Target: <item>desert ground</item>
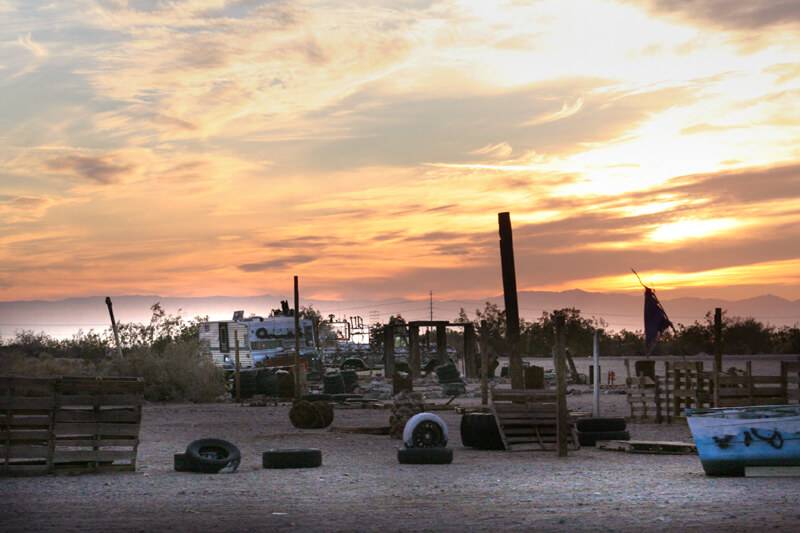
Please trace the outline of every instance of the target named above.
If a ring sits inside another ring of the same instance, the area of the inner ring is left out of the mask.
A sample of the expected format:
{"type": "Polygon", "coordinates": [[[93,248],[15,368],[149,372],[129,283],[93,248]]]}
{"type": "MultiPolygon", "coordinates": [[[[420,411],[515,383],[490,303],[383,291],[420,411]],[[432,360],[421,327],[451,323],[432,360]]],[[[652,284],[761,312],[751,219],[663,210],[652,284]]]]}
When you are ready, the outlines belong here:
{"type": "MultiPolygon", "coordinates": [[[[800,478],[706,478],[696,455],[638,455],[584,448],[559,459],[554,452],[483,451],[462,447],[458,431],[460,416],[452,410],[439,412],[450,427],[450,445],[456,454],[451,465],[399,465],[395,454],[400,442],[384,436],[339,433],[331,430],[298,430],[288,420],[288,404],[257,407],[230,403],[199,405],[147,405],[144,410],[137,473],[0,479],[0,531],[84,531],[385,531],[685,531],[794,530],[800,518],[800,478]],[[212,475],[173,472],[173,454],[182,451],[191,440],[206,437],[229,439],[242,450],[243,460],[237,473],[212,475]],[[323,466],[314,470],[262,470],[261,451],[280,448],[313,447],[323,451],[323,466]]],[[[686,422],[669,425],[628,424],[633,439],[690,441],[686,422]]],[[[381,409],[336,409],[334,427],[387,425],[390,411],[381,409]]],[[[625,396],[616,394],[602,395],[603,415],[625,415],[625,396]]],[[[573,387],[568,403],[573,410],[591,410],[589,387],[573,387]]],[[[464,398],[459,405],[474,405],[480,400],[464,398]]]]}

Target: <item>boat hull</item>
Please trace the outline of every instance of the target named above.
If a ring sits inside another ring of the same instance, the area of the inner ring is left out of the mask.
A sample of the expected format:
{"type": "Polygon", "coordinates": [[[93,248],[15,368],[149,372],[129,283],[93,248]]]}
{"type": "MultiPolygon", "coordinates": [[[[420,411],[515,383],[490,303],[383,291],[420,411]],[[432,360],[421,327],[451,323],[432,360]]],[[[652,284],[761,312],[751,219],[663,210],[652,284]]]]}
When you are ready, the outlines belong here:
{"type": "Polygon", "coordinates": [[[800,405],[781,405],[779,406],[760,406],[712,409],[687,409],[687,418],[704,470],[708,475],[721,476],[739,476],[744,475],[745,468],[751,466],[800,466],[800,405]]]}

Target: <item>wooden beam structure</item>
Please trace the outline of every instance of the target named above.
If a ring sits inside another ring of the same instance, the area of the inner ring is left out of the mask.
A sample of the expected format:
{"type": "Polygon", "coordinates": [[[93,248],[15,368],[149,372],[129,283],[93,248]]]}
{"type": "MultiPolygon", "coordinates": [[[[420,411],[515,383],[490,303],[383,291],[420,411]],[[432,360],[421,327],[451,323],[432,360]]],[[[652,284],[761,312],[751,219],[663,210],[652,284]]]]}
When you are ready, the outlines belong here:
{"type": "Polygon", "coordinates": [[[566,393],[566,374],[565,349],[565,317],[563,312],[555,312],[553,318],[555,328],[556,350],[556,368],[557,388],[556,395],[557,407],[556,411],[557,415],[557,448],[559,457],[566,457],[568,453],[569,425],[569,414],[567,410],[566,393]]]}

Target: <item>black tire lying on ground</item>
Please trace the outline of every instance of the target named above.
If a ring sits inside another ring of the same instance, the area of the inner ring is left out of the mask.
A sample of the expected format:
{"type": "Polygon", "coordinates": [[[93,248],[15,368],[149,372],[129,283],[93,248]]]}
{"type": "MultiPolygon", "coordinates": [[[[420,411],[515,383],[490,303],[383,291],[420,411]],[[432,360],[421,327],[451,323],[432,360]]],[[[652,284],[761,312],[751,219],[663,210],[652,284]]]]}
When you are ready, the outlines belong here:
{"type": "Polygon", "coordinates": [[[450,448],[444,448],[440,447],[434,448],[405,448],[398,448],[398,460],[400,464],[448,464],[452,463],[453,457],[453,450],[450,448]]]}
{"type": "Polygon", "coordinates": [[[230,442],[220,439],[209,438],[194,441],[187,446],[185,457],[188,462],[188,467],[192,472],[211,473],[217,473],[225,468],[228,471],[233,472],[237,469],[241,460],[241,455],[239,449],[230,442]]]}
{"type": "Polygon", "coordinates": [[[175,453],[174,456],[174,470],[178,472],[184,472],[191,471],[190,468],[189,463],[186,457],[186,453],[175,453]]]}
{"type": "Polygon", "coordinates": [[[269,469],[298,468],[310,468],[322,466],[322,457],[321,450],[317,449],[270,449],[262,453],[262,468],[269,469]]]}
{"type": "Polygon", "coordinates": [[[617,431],[595,432],[584,432],[578,431],[578,439],[581,446],[588,446],[590,447],[595,446],[598,441],[619,440],[630,440],[630,435],[628,431],[617,431]]]}
{"type": "Polygon", "coordinates": [[[583,432],[598,432],[621,431],[626,430],[626,422],[624,418],[585,418],[577,420],[576,425],[576,430],[583,432]]]}

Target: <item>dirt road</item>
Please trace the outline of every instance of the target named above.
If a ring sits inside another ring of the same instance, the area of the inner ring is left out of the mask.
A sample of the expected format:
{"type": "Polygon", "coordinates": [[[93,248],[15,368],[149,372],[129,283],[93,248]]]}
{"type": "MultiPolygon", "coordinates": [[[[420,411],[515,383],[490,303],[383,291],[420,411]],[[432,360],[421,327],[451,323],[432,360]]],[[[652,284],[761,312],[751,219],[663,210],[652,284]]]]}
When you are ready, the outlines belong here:
{"type": "MultiPolygon", "coordinates": [[[[462,448],[458,434],[459,416],[450,411],[443,415],[450,426],[451,445],[455,451],[454,463],[446,466],[399,465],[396,458],[397,442],[386,437],[334,433],[324,430],[295,430],[288,422],[287,407],[242,407],[230,404],[207,405],[152,405],[145,408],[137,473],[130,474],[0,479],[0,531],[215,531],[555,531],[681,531],[794,530],[800,518],[800,479],[706,478],[696,456],[650,456],[582,449],[561,460],[551,453],[488,452],[462,448]],[[172,454],[182,450],[190,440],[203,437],[221,437],[238,444],[244,456],[239,472],[228,476],[179,473],[172,471],[172,454]],[[270,447],[317,447],[324,451],[323,467],[309,470],[262,470],[260,453],[270,447]]],[[[634,439],[688,440],[685,424],[668,425],[630,425],[634,439]]],[[[386,425],[389,413],[381,410],[337,410],[334,426],[386,425]]],[[[583,408],[591,402],[589,394],[569,398],[573,407],[583,408]]],[[[603,402],[619,407],[624,397],[608,397],[603,402]]]]}

